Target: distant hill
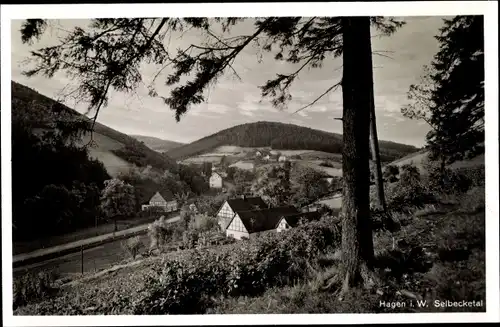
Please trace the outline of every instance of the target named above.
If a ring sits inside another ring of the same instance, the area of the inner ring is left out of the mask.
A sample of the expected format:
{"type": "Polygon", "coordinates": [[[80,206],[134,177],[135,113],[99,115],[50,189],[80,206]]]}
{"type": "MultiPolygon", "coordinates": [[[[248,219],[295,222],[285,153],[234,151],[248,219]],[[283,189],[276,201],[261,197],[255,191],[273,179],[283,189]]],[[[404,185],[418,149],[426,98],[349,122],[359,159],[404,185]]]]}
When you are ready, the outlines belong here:
{"type": "MultiPolygon", "coordinates": [[[[90,155],[102,162],[110,175],[115,176],[120,173],[135,165],[142,167],[149,165],[156,169],[165,170],[167,169],[176,172],[178,169],[176,162],[167,156],[151,149],[147,146],[134,138],[96,122],[92,138],[95,144],[89,147],[89,151],[90,155]]],[[[36,127],[42,130],[54,127],[55,116],[60,120],[62,116],[67,123],[80,120],[88,120],[89,118],[66,106],[41,94],[30,88],[16,82],[12,81],[11,85],[12,89],[12,110],[22,110],[23,118],[39,122],[36,127]]],[[[90,138],[90,133],[82,137],[80,144],[83,145],[89,144],[90,138]]]]}
{"type": "MultiPolygon", "coordinates": [[[[425,166],[429,161],[429,151],[423,148],[422,150],[404,157],[400,159],[394,161],[388,164],[399,166],[400,167],[407,164],[415,166],[423,173],[426,173],[425,166]]],[[[467,159],[455,162],[448,166],[449,168],[456,169],[485,166],[485,158],[483,153],[471,159],[467,159]]]]}
{"type": "Polygon", "coordinates": [[[161,153],[166,152],[175,148],[185,145],[185,143],[176,142],[149,136],[137,135],[129,135],[131,136],[143,143],[150,148],[156,151],[161,153]]]}
{"type": "MultiPolygon", "coordinates": [[[[208,152],[220,146],[231,145],[245,147],[270,147],[278,150],[304,150],[321,151],[331,153],[342,153],[342,135],[295,125],[275,122],[262,122],[249,123],[235,126],[218,132],[191,143],[173,149],[166,152],[168,156],[176,160],[181,160],[208,152]]],[[[398,143],[386,141],[380,141],[380,146],[381,160],[385,162],[389,162],[405,156],[418,150],[416,147],[398,143]]]]}

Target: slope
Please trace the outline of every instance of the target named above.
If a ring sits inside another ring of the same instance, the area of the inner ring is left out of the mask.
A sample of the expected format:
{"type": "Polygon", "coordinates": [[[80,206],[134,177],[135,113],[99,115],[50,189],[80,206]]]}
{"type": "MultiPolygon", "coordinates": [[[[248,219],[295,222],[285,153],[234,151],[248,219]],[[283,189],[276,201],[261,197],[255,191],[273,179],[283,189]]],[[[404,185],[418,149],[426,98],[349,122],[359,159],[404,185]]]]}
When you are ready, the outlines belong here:
{"type": "Polygon", "coordinates": [[[162,139],[154,137],[141,135],[130,135],[139,141],[144,143],[145,145],[154,150],[161,153],[166,152],[175,148],[185,145],[184,143],[183,143],[167,140],[162,139]]]}
{"type": "MultiPolygon", "coordinates": [[[[273,149],[288,150],[313,150],[331,153],[341,153],[342,149],[342,135],[296,125],[273,122],[259,121],[261,122],[249,123],[235,126],[221,131],[196,141],[171,150],[166,153],[169,157],[178,160],[184,159],[207,152],[217,147],[225,145],[232,145],[244,147],[272,147],[273,149]]],[[[381,159],[386,162],[395,160],[418,150],[413,146],[387,141],[380,141],[380,145],[381,159]]]]}
{"type": "MultiPolygon", "coordinates": [[[[97,122],[92,135],[88,133],[82,137],[79,143],[83,146],[89,144],[89,151],[90,155],[102,162],[110,175],[115,176],[119,173],[124,171],[135,165],[142,167],[149,165],[160,170],[166,170],[177,171],[177,164],[172,159],[149,148],[145,145],[133,138],[97,122]]],[[[23,112],[14,113],[23,119],[38,122],[33,126],[40,130],[45,130],[56,127],[58,121],[64,120],[66,124],[90,119],[74,110],[52,99],[47,97],[28,87],[13,81],[11,84],[12,90],[12,110],[19,110],[23,112]]]]}

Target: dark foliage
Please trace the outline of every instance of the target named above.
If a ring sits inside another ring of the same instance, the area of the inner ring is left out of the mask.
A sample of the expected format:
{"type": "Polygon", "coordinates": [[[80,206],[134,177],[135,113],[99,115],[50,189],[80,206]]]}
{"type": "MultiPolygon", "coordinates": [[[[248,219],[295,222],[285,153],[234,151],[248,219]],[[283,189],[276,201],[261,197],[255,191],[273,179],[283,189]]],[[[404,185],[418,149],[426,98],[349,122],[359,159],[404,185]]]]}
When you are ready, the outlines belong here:
{"type": "Polygon", "coordinates": [[[451,19],[445,19],[439,35],[435,37],[439,42],[440,48],[423,78],[421,83],[410,87],[409,98],[413,103],[401,110],[406,117],[425,120],[432,128],[427,136],[428,146],[431,159],[439,159],[443,164],[450,164],[458,160],[469,159],[484,153],[484,22],[483,16],[457,16],[451,19]]]}
{"type": "Polygon", "coordinates": [[[102,163],[89,157],[86,149],[75,145],[74,141],[88,128],[88,122],[60,107],[55,109],[22,96],[16,97],[18,93],[14,93],[12,105],[12,152],[13,204],[13,240],[28,240],[71,231],[95,224],[95,218],[98,214],[99,194],[104,182],[109,177],[102,163]]]}

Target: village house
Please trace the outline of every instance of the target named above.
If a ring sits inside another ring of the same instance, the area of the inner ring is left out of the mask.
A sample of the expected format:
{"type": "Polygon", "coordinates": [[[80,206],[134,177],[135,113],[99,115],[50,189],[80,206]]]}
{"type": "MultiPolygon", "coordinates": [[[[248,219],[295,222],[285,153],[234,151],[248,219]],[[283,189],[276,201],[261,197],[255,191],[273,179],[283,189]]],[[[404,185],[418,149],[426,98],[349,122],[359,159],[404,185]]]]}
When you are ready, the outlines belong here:
{"type": "Polygon", "coordinates": [[[268,205],[259,197],[249,197],[243,196],[239,198],[228,199],[224,202],[219,209],[215,215],[222,230],[226,230],[227,226],[229,222],[234,216],[237,212],[268,208],[268,205]]]}
{"type": "Polygon", "coordinates": [[[279,162],[283,162],[287,160],[287,157],[283,155],[279,156],[278,160],[279,162]]]}
{"type": "Polygon", "coordinates": [[[223,179],[221,175],[217,172],[213,171],[212,174],[209,179],[209,184],[210,188],[218,189],[222,188],[223,184],[223,179]]]}
{"type": "Polygon", "coordinates": [[[270,155],[268,154],[264,156],[263,159],[267,161],[271,160],[270,159],[270,155]]]}
{"type": "Polygon", "coordinates": [[[260,151],[256,151],[255,156],[257,157],[261,157],[262,156],[262,152],[260,151]]]}
{"type": "Polygon", "coordinates": [[[273,232],[279,232],[291,228],[296,227],[301,219],[312,220],[318,218],[319,214],[316,212],[303,213],[298,211],[295,207],[277,207],[273,208],[270,208],[246,211],[242,211],[236,212],[232,219],[229,222],[226,229],[226,236],[238,239],[254,237],[262,233],[273,232]]]}
{"type": "Polygon", "coordinates": [[[150,199],[148,203],[141,206],[143,211],[154,208],[159,208],[167,212],[174,211],[178,209],[178,204],[173,195],[170,191],[157,191],[150,199]]]}

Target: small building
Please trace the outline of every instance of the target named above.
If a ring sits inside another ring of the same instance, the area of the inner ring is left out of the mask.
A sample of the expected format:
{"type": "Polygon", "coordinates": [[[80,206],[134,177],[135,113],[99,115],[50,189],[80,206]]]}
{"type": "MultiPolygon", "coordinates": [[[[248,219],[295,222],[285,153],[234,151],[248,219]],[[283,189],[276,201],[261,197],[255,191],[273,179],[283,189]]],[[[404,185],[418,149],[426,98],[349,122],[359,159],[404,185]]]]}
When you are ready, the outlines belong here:
{"type": "Polygon", "coordinates": [[[333,177],[325,177],[322,179],[326,181],[328,185],[331,185],[334,179],[333,177]]]}
{"type": "Polygon", "coordinates": [[[192,203],[188,205],[189,210],[193,212],[194,213],[198,213],[198,209],[195,203],[192,203]]]}
{"type": "Polygon", "coordinates": [[[261,157],[262,156],[262,152],[260,151],[256,151],[255,156],[257,157],[261,157]]]}
{"type": "Polygon", "coordinates": [[[282,217],[278,223],[276,229],[277,233],[288,229],[297,227],[301,221],[302,220],[307,221],[311,221],[316,220],[320,218],[320,214],[316,211],[311,211],[313,212],[308,212],[295,215],[287,216],[282,217]]]}
{"type": "Polygon", "coordinates": [[[219,209],[215,215],[222,230],[226,230],[227,225],[237,212],[268,208],[268,205],[263,201],[261,197],[251,197],[241,196],[243,197],[229,199],[224,202],[219,209]]]}
{"type": "Polygon", "coordinates": [[[144,211],[149,209],[158,208],[164,211],[169,212],[174,211],[178,209],[178,204],[172,193],[169,191],[157,191],[150,199],[148,203],[142,205],[142,210],[144,211]]]}
{"type": "Polygon", "coordinates": [[[263,159],[267,161],[271,160],[270,159],[270,155],[268,154],[264,156],[263,159]]]}
{"type": "Polygon", "coordinates": [[[223,179],[221,175],[217,172],[214,171],[210,177],[209,180],[209,184],[210,188],[214,188],[217,189],[222,188],[223,183],[223,179]]]}
{"type": "Polygon", "coordinates": [[[279,162],[283,162],[287,160],[287,157],[283,155],[279,156],[278,160],[279,162]]]}

